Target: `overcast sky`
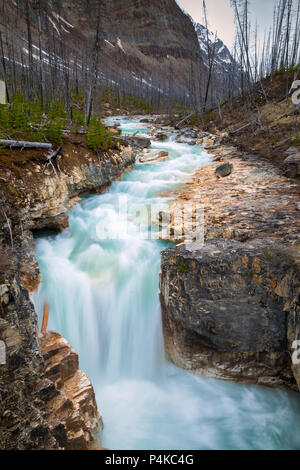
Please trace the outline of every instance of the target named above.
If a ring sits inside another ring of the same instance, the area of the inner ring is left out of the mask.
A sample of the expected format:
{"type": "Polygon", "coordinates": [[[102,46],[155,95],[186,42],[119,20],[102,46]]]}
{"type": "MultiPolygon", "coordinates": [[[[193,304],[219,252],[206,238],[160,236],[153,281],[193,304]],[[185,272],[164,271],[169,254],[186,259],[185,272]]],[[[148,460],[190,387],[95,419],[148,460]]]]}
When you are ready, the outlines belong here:
{"type": "MultiPolygon", "coordinates": [[[[234,14],[230,4],[230,0],[206,0],[208,15],[208,19],[210,28],[213,32],[218,31],[218,35],[230,49],[234,40],[235,31],[234,20],[234,14]]],[[[250,0],[250,11],[252,15],[253,23],[253,28],[257,19],[261,37],[263,37],[263,31],[269,28],[272,22],[273,8],[276,0],[250,0]]],[[[192,16],[194,20],[203,24],[203,19],[202,0],[176,0],[181,7],[192,16]]]]}

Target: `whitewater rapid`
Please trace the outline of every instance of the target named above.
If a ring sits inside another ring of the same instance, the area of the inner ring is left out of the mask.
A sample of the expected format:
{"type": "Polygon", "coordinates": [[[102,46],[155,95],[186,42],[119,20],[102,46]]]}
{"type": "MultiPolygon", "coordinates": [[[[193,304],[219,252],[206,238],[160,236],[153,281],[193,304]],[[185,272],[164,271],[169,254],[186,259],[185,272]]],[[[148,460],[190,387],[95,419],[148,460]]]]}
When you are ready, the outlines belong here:
{"type": "MultiPolygon", "coordinates": [[[[300,402],[298,394],[284,391],[231,383],[193,376],[169,363],[165,360],[158,289],[158,279],[160,268],[160,252],[168,244],[147,237],[151,223],[141,208],[154,207],[156,212],[168,204],[167,191],[182,183],[200,167],[209,164],[210,158],[201,147],[178,144],[172,138],[164,143],[152,142],[152,147],[169,150],[170,159],[148,165],[137,163],[134,170],[124,175],[121,181],[114,182],[107,194],[87,196],[69,212],[70,228],[59,235],[37,238],[36,243],[36,255],[43,279],[33,299],[40,318],[44,302],[48,301],[50,305],[49,329],[56,330],[65,337],[79,354],[81,367],[89,376],[95,388],[98,406],[104,422],[103,446],[110,449],[169,449],[300,449],[300,402]],[[129,209],[129,220],[125,217],[129,209]]],[[[130,119],[123,117],[120,124],[124,134],[147,133],[148,129],[135,118],[130,119]]]]}

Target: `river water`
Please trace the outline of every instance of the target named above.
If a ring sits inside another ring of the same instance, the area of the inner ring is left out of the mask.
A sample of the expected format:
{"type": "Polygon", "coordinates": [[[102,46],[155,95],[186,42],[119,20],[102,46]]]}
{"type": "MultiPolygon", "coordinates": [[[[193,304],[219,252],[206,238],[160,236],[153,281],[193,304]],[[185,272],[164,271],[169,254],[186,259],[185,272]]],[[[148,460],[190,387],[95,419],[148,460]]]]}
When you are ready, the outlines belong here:
{"type": "MultiPolygon", "coordinates": [[[[142,208],[154,207],[154,212],[168,204],[168,199],[163,193],[182,183],[198,168],[209,163],[211,157],[199,147],[176,143],[172,136],[168,142],[152,142],[152,147],[169,150],[170,159],[149,165],[137,163],[134,170],[124,175],[120,181],[114,182],[107,194],[87,196],[69,212],[70,228],[59,235],[38,238],[36,242],[36,255],[43,279],[32,299],[40,318],[44,302],[48,301],[50,305],[49,329],[56,330],[65,337],[79,354],[81,367],[89,376],[95,388],[98,406],[104,422],[103,446],[110,449],[169,449],[300,449],[300,397],[297,393],[225,382],[194,376],[165,361],[158,290],[158,279],[160,268],[160,251],[166,247],[166,243],[147,237],[150,223],[142,208]],[[129,217],[124,217],[129,208],[129,217]]],[[[128,134],[148,132],[137,118],[121,118],[122,132],[128,134]]]]}

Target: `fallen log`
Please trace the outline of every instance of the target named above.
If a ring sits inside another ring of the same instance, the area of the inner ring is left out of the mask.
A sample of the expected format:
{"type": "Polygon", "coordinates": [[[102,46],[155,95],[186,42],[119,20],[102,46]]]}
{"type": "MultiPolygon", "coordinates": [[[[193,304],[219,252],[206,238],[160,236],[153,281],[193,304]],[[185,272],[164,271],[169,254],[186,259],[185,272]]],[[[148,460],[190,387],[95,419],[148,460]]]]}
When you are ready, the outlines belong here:
{"type": "Polygon", "coordinates": [[[27,148],[48,149],[52,148],[52,144],[48,143],[32,142],[25,141],[9,140],[4,140],[0,139],[0,145],[7,147],[14,148],[22,148],[20,149],[27,148]]]}

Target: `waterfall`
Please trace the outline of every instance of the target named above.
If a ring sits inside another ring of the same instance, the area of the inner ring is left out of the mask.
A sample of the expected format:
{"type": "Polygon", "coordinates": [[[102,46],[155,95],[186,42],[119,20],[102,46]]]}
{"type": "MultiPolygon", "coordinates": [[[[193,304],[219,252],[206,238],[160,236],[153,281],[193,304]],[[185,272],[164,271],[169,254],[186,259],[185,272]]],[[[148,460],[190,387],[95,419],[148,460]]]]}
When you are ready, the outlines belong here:
{"type": "MultiPolygon", "coordinates": [[[[200,167],[209,164],[210,156],[200,147],[177,143],[171,138],[165,143],[152,142],[152,147],[168,150],[170,159],[148,165],[137,163],[135,169],[113,184],[107,194],[87,196],[69,212],[70,228],[59,235],[39,238],[36,242],[36,255],[43,279],[33,298],[37,312],[41,318],[44,301],[50,304],[49,328],[60,332],[79,353],[81,367],[89,376],[95,388],[99,410],[104,420],[103,446],[113,449],[300,449],[300,406],[297,394],[280,390],[270,390],[260,387],[229,383],[193,376],[169,363],[165,360],[158,290],[158,278],[160,267],[160,251],[168,245],[148,235],[150,223],[145,208],[154,208],[154,216],[162,208],[168,205],[167,191],[182,183],[200,167]]],[[[136,118],[121,118],[121,129],[126,134],[148,131],[136,118]]]]}

